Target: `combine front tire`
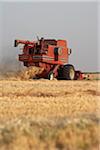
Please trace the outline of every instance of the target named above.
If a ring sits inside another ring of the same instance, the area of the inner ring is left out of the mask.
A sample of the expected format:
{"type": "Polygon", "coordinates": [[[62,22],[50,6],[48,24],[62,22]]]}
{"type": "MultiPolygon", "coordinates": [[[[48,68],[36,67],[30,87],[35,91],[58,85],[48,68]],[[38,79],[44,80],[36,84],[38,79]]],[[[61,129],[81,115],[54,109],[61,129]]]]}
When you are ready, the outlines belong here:
{"type": "Polygon", "coordinates": [[[69,65],[65,65],[63,68],[63,78],[67,80],[74,80],[75,76],[75,70],[73,66],[74,65],[67,64],[69,65]]]}
{"type": "Polygon", "coordinates": [[[50,80],[53,80],[54,79],[54,75],[52,71],[51,71],[48,76],[49,81],[50,80]]]}

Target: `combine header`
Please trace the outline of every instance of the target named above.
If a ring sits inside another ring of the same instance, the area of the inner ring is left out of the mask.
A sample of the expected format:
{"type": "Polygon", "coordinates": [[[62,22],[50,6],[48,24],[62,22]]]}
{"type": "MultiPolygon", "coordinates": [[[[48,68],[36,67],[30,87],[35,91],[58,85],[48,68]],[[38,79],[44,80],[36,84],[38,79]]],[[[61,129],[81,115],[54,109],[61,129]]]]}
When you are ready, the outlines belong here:
{"type": "Polygon", "coordinates": [[[68,45],[66,40],[62,40],[48,39],[41,38],[36,41],[31,41],[19,40],[15,40],[14,46],[16,47],[20,44],[23,44],[23,53],[21,54],[19,54],[19,61],[22,61],[24,65],[24,66],[28,67],[33,66],[35,66],[43,68],[43,72],[36,77],[48,78],[49,80],[53,80],[54,78],[61,79],[72,80],[77,79],[81,79],[82,77],[82,75],[80,71],[75,71],[74,66],[68,63],[68,59],[70,54],[71,54],[71,49],[68,48],[68,45]]]}

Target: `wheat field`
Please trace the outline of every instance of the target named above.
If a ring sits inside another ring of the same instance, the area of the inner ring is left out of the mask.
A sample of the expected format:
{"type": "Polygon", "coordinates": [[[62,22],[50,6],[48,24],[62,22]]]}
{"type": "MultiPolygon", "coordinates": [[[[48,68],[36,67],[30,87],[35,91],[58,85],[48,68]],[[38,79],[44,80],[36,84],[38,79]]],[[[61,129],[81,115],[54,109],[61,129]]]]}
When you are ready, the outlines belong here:
{"type": "Polygon", "coordinates": [[[31,80],[22,80],[18,78],[14,78],[6,78],[0,79],[0,149],[3,150],[9,149],[10,150],[32,150],[30,149],[39,150],[37,149],[44,150],[99,150],[99,124],[100,102],[100,98],[99,100],[100,93],[99,89],[100,81],[93,81],[89,80],[89,81],[84,80],[80,81],[73,81],[55,80],[51,81],[44,79],[35,80],[29,79],[31,80]]]}

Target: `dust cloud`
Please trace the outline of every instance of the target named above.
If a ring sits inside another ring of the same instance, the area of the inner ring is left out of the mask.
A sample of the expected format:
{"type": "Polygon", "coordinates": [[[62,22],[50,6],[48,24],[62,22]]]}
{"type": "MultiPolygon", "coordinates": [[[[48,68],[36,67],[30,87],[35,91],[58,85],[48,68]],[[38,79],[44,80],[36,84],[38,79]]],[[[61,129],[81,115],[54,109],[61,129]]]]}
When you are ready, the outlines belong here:
{"type": "Polygon", "coordinates": [[[14,76],[24,68],[22,63],[20,61],[19,63],[18,56],[18,52],[15,52],[17,51],[13,48],[8,46],[8,48],[3,46],[2,49],[0,46],[0,77],[3,77],[1,76],[5,77],[12,74],[14,76]]]}

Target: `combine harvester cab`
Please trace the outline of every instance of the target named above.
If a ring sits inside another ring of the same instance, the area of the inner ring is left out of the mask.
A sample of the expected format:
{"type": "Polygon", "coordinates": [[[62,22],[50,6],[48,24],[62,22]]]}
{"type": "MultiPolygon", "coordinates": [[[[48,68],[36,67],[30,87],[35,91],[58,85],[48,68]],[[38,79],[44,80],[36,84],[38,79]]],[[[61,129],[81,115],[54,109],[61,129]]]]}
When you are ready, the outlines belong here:
{"type": "MultiPolygon", "coordinates": [[[[62,40],[48,39],[41,38],[39,41],[39,39],[36,41],[31,41],[19,40],[15,40],[14,46],[16,47],[20,44],[23,44],[23,53],[21,54],[19,54],[19,61],[22,61],[24,66],[28,67],[33,66],[39,67],[43,69],[42,73],[37,75],[40,78],[49,78],[47,79],[52,80],[55,78],[61,79],[72,80],[77,79],[76,71],[75,70],[73,65],[69,64],[68,65],[68,60],[69,56],[71,53],[71,49],[68,48],[67,42],[66,40],[62,40]]],[[[77,73],[78,75],[78,72],[77,73]]],[[[79,76],[78,77],[79,79],[79,76]]]]}

